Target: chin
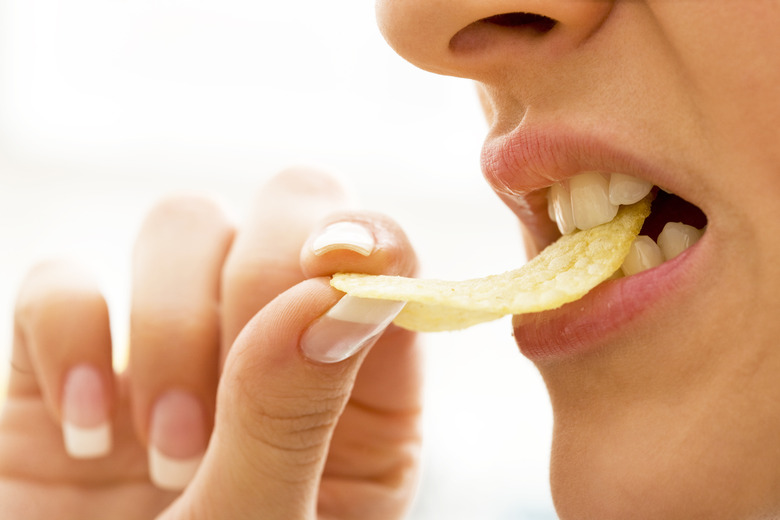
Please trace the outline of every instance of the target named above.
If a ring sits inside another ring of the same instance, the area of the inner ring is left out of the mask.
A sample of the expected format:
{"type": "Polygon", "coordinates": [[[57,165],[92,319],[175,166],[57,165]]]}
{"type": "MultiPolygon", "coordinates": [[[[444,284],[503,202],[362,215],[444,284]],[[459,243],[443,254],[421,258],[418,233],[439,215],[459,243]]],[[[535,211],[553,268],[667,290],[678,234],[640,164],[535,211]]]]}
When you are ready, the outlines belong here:
{"type": "MultiPolygon", "coordinates": [[[[757,386],[736,383],[742,375],[741,370],[725,371],[713,351],[703,350],[708,341],[696,343],[673,323],[665,333],[646,328],[637,330],[633,340],[601,344],[590,354],[543,364],[539,367],[549,391],[555,416],[550,476],[553,498],[560,520],[739,520],[780,518],[780,449],[776,438],[778,417],[774,395],[759,406],[763,375],[757,374],[751,378],[757,386]]],[[[711,347],[726,351],[729,341],[711,347]]],[[[735,343],[734,353],[746,348],[735,343]]],[[[728,358],[737,354],[726,353],[720,358],[728,358]]]]}

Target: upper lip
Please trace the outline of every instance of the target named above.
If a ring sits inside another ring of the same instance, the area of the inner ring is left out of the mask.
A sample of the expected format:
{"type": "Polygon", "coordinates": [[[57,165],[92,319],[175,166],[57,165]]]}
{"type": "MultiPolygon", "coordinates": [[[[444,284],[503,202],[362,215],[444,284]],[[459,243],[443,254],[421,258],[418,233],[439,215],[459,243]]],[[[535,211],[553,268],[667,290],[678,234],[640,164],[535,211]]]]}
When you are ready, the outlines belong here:
{"type": "Polygon", "coordinates": [[[492,134],[487,137],[482,150],[481,162],[484,176],[498,194],[509,203],[534,240],[534,245],[539,250],[555,240],[559,234],[547,215],[545,189],[557,182],[565,180],[585,171],[598,171],[608,173],[621,173],[647,180],[667,191],[679,194],[684,192],[684,187],[680,185],[680,177],[671,175],[672,168],[664,168],[657,157],[653,164],[634,150],[629,149],[630,136],[620,135],[605,124],[598,129],[581,130],[564,124],[537,124],[524,119],[520,124],[507,134],[492,134]]]}
{"type": "Polygon", "coordinates": [[[513,196],[522,196],[564,180],[584,171],[618,172],[649,180],[665,189],[675,190],[675,180],[628,150],[622,148],[618,139],[597,134],[591,131],[587,133],[564,127],[534,126],[523,123],[507,135],[488,136],[482,150],[482,166],[485,177],[497,192],[513,196]]]}

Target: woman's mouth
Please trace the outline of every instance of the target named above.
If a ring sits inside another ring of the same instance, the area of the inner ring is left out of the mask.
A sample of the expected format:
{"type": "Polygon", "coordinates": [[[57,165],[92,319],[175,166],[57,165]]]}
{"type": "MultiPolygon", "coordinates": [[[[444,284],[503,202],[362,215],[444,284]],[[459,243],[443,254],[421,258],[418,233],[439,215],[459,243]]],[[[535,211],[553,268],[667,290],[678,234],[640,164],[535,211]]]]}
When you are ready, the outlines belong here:
{"type": "MultiPolygon", "coordinates": [[[[556,182],[547,191],[548,216],[557,226],[562,235],[569,234],[578,229],[586,230],[610,221],[615,217],[620,206],[633,204],[647,196],[655,188],[651,182],[621,173],[584,172],[576,175],[566,181],[556,182]]],[[[658,266],[664,262],[673,259],[693,245],[700,239],[706,226],[706,216],[696,206],[662,190],[656,189],[656,196],[651,214],[625,260],[620,272],[615,276],[629,276],[658,266]]]]}
{"type": "Polygon", "coordinates": [[[638,157],[615,148],[614,142],[563,132],[534,132],[522,127],[507,136],[489,139],[483,151],[483,167],[485,176],[499,194],[513,209],[525,226],[532,243],[531,251],[542,249],[562,235],[592,228],[612,220],[621,205],[631,204],[652,193],[654,197],[651,212],[622,266],[611,279],[599,285],[581,299],[553,310],[514,316],[513,321],[515,337],[522,352],[537,364],[586,353],[605,346],[630,343],[644,325],[659,316],[642,318],[650,313],[685,312],[683,307],[703,281],[704,264],[711,255],[707,216],[698,206],[671,192],[688,191],[668,169],[660,170],[641,161],[638,157]]]}

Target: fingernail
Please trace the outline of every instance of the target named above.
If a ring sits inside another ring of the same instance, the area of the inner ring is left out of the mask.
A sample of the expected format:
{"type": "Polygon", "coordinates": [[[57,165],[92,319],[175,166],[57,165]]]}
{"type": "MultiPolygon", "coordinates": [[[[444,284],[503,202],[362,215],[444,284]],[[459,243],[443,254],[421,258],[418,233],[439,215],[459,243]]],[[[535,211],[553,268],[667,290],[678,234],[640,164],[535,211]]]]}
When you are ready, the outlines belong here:
{"type": "Polygon", "coordinates": [[[312,241],[312,250],[315,255],[319,256],[333,250],[344,249],[354,251],[364,256],[370,255],[375,246],[375,239],[371,231],[365,226],[354,222],[344,221],[331,224],[324,228],[312,241]]]}
{"type": "Polygon", "coordinates": [[[63,392],[63,435],[66,452],[73,458],[84,459],[101,457],[106,455],[110,452],[112,443],[112,431],[108,416],[108,405],[103,382],[100,373],[91,365],[81,364],[71,369],[66,377],[63,392]]]}
{"type": "Polygon", "coordinates": [[[151,480],[158,488],[177,491],[185,488],[195,474],[203,457],[207,443],[203,409],[197,398],[188,392],[177,390],[171,390],[162,395],[155,404],[152,414],[149,451],[148,455],[150,476],[151,480]]]}
{"type": "Polygon", "coordinates": [[[311,360],[323,363],[335,363],[347,359],[375,340],[381,334],[404,307],[405,302],[362,298],[346,295],[325,314],[312,323],[301,338],[301,348],[305,356],[311,360]]]}

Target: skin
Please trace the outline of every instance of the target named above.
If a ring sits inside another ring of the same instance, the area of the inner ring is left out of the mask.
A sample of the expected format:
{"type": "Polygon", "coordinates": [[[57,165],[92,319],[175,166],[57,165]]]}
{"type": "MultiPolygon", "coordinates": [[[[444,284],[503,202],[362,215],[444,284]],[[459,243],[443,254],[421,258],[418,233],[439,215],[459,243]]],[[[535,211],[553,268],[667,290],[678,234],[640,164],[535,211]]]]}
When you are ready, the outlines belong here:
{"type": "MultiPolygon", "coordinates": [[[[780,106],[777,101],[780,70],[780,36],[775,28],[780,18],[780,3],[768,1],[706,3],[693,1],[487,0],[378,0],[379,23],[388,42],[409,61],[432,72],[476,80],[491,128],[487,139],[505,135],[522,122],[565,124],[586,131],[611,132],[622,145],[675,177],[676,193],[704,210],[709,220],[705,240],[713,261],[706,262],[705,282],[671,294],[628,326],[599,340],[594,354],[537,363],[551,396],[555,425],[550,474],[554,500],[560,519],[735,519],[780,517],[780,450],[776,441],[780,428],[779,338],[780,282],[777,200],[780,195],[780,106]],[[480,19],[511,12],[535,13],[556,21],[555,29],[543,34],[526,27],[473,26],[480,19]]],[[[497,186],[498,194],[529,224],[535,216],[527,211],[539,198],[539,192],[510,197],[497,186]]],[[[531,254],[554,238],[538,232],[528,234],[531,254]]]]}
{"type": "Polygon", "coordinates": [[[330,288],[326,276],[344,270],[411,275],[417,263],[408,241],[395,223],[380,214],[348,212],[344,189],[331,178],[312,170],[289,170],[278,175],[260,190],[248,220],[237,229],[218,206],[205,198],[173,197],[154,207],[141,229],[134,253],[130,355],[127,369],[116,374],[112,368],[108,313],[104,300],[91,276],[76,265],[53,260],[34,267],[23,284],[17,302],[12,371],[0,421],[0,499],[4,517],[22,519],[255,519],[381,519],[402,517],[415,490],[419,455],[420,361],[414,334],[392,327],[376,342],[338,364],[317,363],[304,356],[298,343],[308,326],[338,301],[341,294],[330,288]],[[169,388],[187,392],[199,402],[211,441],[198,473],[183,493],[160,490],[150,482],[147,454],[152,406],[169,388]],[[86,363],[98,369],[105,384],[114,436],[110,455],[90,460],[75,460],[66,454],[61,433],[63,384],[70,367],[86,363]],[[315,256],[307,240],[327,224],[345,221],[360,223],[372,232],[377,244],[369,256],[342,249],[315,256]]]}
{"type": "MultiPolygon", "coordinates": [[[[379,24],[390,44],[412,63],[431,71],[477,81],[494,138],[510,131],[525,117],[615,133],[629,148],[675,176],[678,193],[704,210],[709,223],[705,237],[718,269],[705,273],[710,282],[676,292],[624,329],[601,339],[595,354],[538,364],[550,392],[555,418],[551,480],[560,519],[739,519],[780,517],[780,408],[780,355],[777,348],[780,275],[776,201],[780,192],[777,91],[780,6],[771,0],[721,1],[716,8],[704,1],[473,0],[379,0],[379,24]],[[478,20],[509,12],[532,12],[556,21],[555,29],[545,34],[488,25],[460,32],[478,20]]],[[[222,280],[220,292],[207,285],[199,297],[224,309],[218,317],[204,315],[212,337],[169,359],[158,359],[160,349],[133,343],[130,371],[115,376],[109,365],[105,304],[91,281],[71,266],[46,264],[32,271],[19,296],[13,375],[0,425],[0,501],[14,518],[150,518],[163,511],[161,518],[400,518],[412,497],[418,441],[419,386],[417,353],[409,336],[392,330],[371,349],[332,367],[312,363],[301,356],[296,343],[302,331],[337,300],[337,295],[312,276],[348,269],[409,274],[413,257],[398,228],[376,225],[390,255],[377,262],[342,253],[299,261],[297,254],[319,217],[343,206],[339,192],[328,180],[303,193],[287,174],[260,197],[285,202],[269,211],[261,209],[237,232],[210,202],[170,201],[154,212],[138,243],[154,258],[165,258],[167,241],[154,236],[162,226],[182,226],[182,215],[199,214],[198,240],[183,241],[180,266],[209,238],[202,276],[222,280]],[[196,393],[214,421],[212,440],[201,471],[182,495],[161,492],[148,484],[145,454],[149,405],[162,388],[175,383],[196,393]],[[66,368],[85,359],[101,367],[110,390],[116,446],[108,459],[87,463],[67,459],[61,444],[59,393],[66,368]],[[227,359],[219,383],[214,373],[220,357],[227,359]],[[132,370],[135,364],[159,367],[154,371],[132,370]],[[284,268],[268,277],[269,264],[284,268]],[[91,327],[71,328],[68,323],[92,323],[91,327]]],[[[153,291],[175,278],[175,274],[139,268],[133,292],[153,291]]],[[[152,338],[185,333],[174,320],[140,321],[152,338]]],[[[539,193],[504,199],[525,219],[539,193]]],[[[553,237],[530,233],[528,245],[532,253],[553,237]]],[[[172,286],[158,297],[191,289],[172,286]]],[[[350,216],[377,223],[376,216],[350,216]]]]}

